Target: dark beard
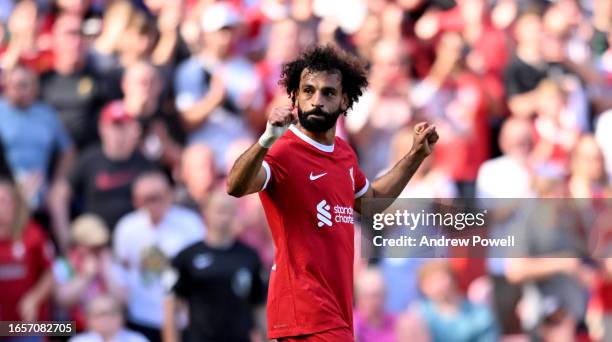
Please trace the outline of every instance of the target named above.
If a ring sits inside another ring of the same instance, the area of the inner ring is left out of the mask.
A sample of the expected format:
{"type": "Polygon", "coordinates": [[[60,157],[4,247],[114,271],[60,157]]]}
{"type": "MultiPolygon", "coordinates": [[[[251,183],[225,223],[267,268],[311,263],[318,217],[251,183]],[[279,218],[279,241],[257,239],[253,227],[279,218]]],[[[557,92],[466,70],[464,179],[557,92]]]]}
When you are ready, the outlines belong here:
{"type": "Polygon", "coordinates": [[[310,111],[306,112],[302,111],[298,105],[298,115],[299,121],[302,127],[311,132],[315,133],[319,133],[326,132],[335,125],[337,120],[339,116],[342,112],[341,108],[332,113],[327,112],[319,108],[316,108],[310,111]],[[311,115],[320,115],[323,117],[311,117],[311,115]]]}

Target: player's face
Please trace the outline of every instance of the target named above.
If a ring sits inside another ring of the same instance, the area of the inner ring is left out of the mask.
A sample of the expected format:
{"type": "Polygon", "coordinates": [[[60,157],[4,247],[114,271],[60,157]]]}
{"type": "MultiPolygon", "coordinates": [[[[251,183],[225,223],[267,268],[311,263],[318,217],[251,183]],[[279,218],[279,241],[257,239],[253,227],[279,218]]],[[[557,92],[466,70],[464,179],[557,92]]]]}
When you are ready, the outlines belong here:
{"type": "Polygon", "coordinates": [[[302,73],[299,87],[297,95],[298,116],[301,126],[312,132],[325,132],[334,126],[340,114],[346,110],[347,98],[342,92],[341,77],[340,73],[332,73],[323,71],[319,72],[311,72],[306,68],[302,73]]]}

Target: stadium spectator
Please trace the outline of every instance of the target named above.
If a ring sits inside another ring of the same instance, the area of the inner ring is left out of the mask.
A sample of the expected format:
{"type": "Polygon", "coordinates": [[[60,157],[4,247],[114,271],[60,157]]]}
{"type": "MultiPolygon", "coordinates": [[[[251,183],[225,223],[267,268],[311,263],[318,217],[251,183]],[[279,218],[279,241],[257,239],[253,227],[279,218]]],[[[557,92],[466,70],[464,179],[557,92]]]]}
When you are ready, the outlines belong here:
{"type": "MultiPolygon", "coordinates": [[[[581,132],[585,131],[587,126],[585,113],[573,106],[569,89],[563,89],[561,84],[550,79],[543,79],[535,90],[536,94],[535,112],[536,116],[534,120],[535,144],[533,157],[538,162],[544,164],[548,167],[555,168],[562,172],[567,170],[570,149],[576,144],[581,132]]],[[[574,105],[578,104],[574,101],[574,105]]]]}
{"type": "Polygon", "coordinates": [[[159,33],[157,29],[156,24],[143,10],[135,10],[130,16],[121,38],[118,43],[118,59],[122,68],[128,67],[131,64],[140,60],[149,58],[154,50],[156,41],[159,33]]]}
{"type": "Polygon", "coordinates": [[[371,13],[366,16],[358,30],[352,35],[352,40],[356,54],[365,60],[369,61],[373,60],[373,51],[376,44],[382,36],[382,26],[381,19],[378,15],[371,13]]]}
{"type": "MultiPolygon", "coordinates": [[[[180,36],[178,32],[178,28],[180,24],[181,16],[185,8],[185,0],[179,0],[175,1],[164,1],[160,2],[152,1],[145,1],[148,11],[153,14],[156,19],[156,25],[158,33],[154,50],[151,53],[151,61],[155,66],[173,67],[178,58],[183,58],[178,54],[185,53],[185,48],[181,45],[180,36]]],[[[165,76],[170,78],[173,75],[165,74],[165,76]]]]}
{"type": "Polygon", "coordinates": [[[482,82],[481,76],[470,70],[466,65],[467,61],[463,51],[466,47],[465,41],[455,33],[446,33],[441,39],[437,49],[438,55],[450,55],[456,58],[444,87],[444,95],[440,96],[438,104],[439,108],[431,108],[427,114],[437,118],[434,122],[439,126],[445,137],[442,141],[436,154],[436,162],[444,161],[438,166],[443,168],[456,183],[460,196],[464,198],[474,198],[475,182],[479,166],[490,157],[490,134],[489,119],[492,109],[487,91],[488,86],[482,82]]]}
{"type": "Polygon", "coordinates": [[[588,294],[588,290],[593,286],[596,275],[594,268],[584,259],[580,258],[584,250],[587,235],[581,222],[583,218],[577,208],[566,201],[554,199],[565,195],[564,181],[557,175],[544,172],[535,176],[534,188],[538,197],[548,199],[538,201],[530,200],[523,203],[516,213],[523,218],[515,223],[512,232],[522,243],[513,248],[513,254],[518,257],[506,259],[505,275],[510,282],[524,285],[520,314],[524,329],[546,340],[570,341],[577,337],[577,328],[585,314],[588,294]],[[532,229],[537,223],[538,229],[532,229]]]}
{"type": "Polygon", "coordinates": [[[87,307],[87,320],[88,330],[69,339],[68,342],[100,342],[104,341],[123,342],[150,342],[147,338],[141,334],[125,328],[121,301],[110,295],[98,295],[89,301],[87,307]]]}
{"type": "Polygon", "coordinates": [[[94,41],[91,46],[91,58],[93,66],[108,78],[119,79],[121,69],[117,54],[119,53],[121,38],[126,28],[133,13],[137,10],[133,4],[127,0],[122,0],[118,1],[114,1],[106,7],[102,20],[101,31],[94,41]]]}
{"type": "Polygon", "coordinates": [[[117,85],[109,84],[108,80],[96,70],[89,57],[82,31],[83,20],[78,16],[63,14],[57,18],[53,27],[53,69],[41,76],[41,98],[47,103],[54,107],[73,140],[78,150],[81,151],[98,140],[96,124],[99,110],[108,97],[111,97],[111,88],[117,89],[117,85]]]}
{"type": "MultiPolygon", "coordinates": [[[[371,85],[360,100],[349,113],[346,118],[346,128],[356,145],[357,150],[360,154],[366,176],[373,177],[386,167],[390,161],[389,146],[392,135],[403,126],[409,124],[415,115],[415,109],[421,109],[430,103],[435,97],[436,93],[454,66],[456,58],[446,50],[440,52],[440,56],[428,77],[420,82],[413,82],[410,78],[409,72],[408,57],[400,41],[382,40],[377,42],[373,49],[369,78],[371,85]]],[[[446,43],[445,47],[451,47],[446,43]]]]}
{"type": "Polygon", "coordinates": [[[605,161],[601,149],[592,135],[583,135],[578,140],[572,151],[570,159],[570,175],[568,180],[567,187],[569,197],[575,198],[592,199],[609,198],[612,194],[608,177],[605,167],[605,161]]]}
{"type": "Polygon", "coordinates": [[[0,127],[0,137],[3,141],[6,157],[12,172],[19,184],[29,206],[34,209],[38,209],[42,207],[47,187],[52,185],[48,179],[48,174],[54,174],[53,182],[65,176],[74,158],[74,152],[71,141],[62,123],[58,120],[55,112],[47,105],[36,100],[38,89],[38,83],[37,76],[30,70],[23,66],[18,66],[5,74],[4,83],[4,96],[0,101],[0,119],[3,123],[0,127]],[[55,171],[49,170],[53,162],[54,153],[58,153],[58,159],[55,163],[55,171]]]}
{"type": "Polygon", "coordinates": [[[205,203],[216,180],[217,174],[215,167],[213,153],[211,149],[207,145],[196,143],[190,145],[184,149],[182,156],[180,171],[180,184],[177,188],[177,202],[194,210],[198,210],[205,203]]]}
{"type": "Polygon", "coordinates": [[[530,122],[524,119],[510,117],[506,120],[503,125],[500,133],[499,142],[503,155],[493,159],[488,160],[481,165],[478,172],[476,187],[476,195],[480,198],[528,198],[533,196],[532,183],[532,178],[533,168],[536,167],[530,158],[534,145],[534,140],[530,122]],[[508,171],[513,175],[510,180],[505,176],[508,171]]]}
{"type": "MultiPolygon", "coordinates": [[[[51,269],[54,254],[52,244],[43,230],[31,220],[28,208],[22,200],[17,188],[10,180],[0,179],[0,289],[0,316],[5,320],[28,322],[50,320],[49,300],[53,285],[53,275],[51,269]]],[[[43,341],[42,336],[27,341],[43,341]]],[[[14,341],[20,341],[17,337],[14,341]]]]}
{"type": "MultiPolygon", "coordinates": [[[[491,236],[502,236],[510,231],[511,224],[518,219],[516,213],[520,203],[516,198],[533,198],[536,194],[533,189],[533,175],[537,166],[531,157],[534,145],[532,126],[530,122],[526,119],[515,117],[509,117],[504,122],[501,128],[499,140],[502,155],[484,162],[479,169],[476,184],[476,196],[482,199],[480,205],[488,209],[492,216],[488,223],[488,228],[491,236]],[[506,174],[513,174],[507,178],[506,174]]],[[[515,284],[510,283],[505,275],[506,262],[499,258],[492,258],[487,261],[489,274],[493,284],[493,309],[499,322],[501,333],[505,335],[511,335],[520,334],[521,330],[519,318],[516,313],[521,294],[521,288],[515,284]]]]}
{"type": "Polygon", "coordinates": [[[527,11],[519,16],[516,21],[513,29],[514,35],[517,45],[514,54],[511,58],[504,72],[504,84],[505,92],[511,114],[523,117],[528,117],[532,115],[534,111],[535,99],[534,91],[541,80],[545,78],[547,74],[547,67],[540,50],[542,24],[542,20],[537,12],[527,11]]]}
{"type": "Polygon", "coordinates": [[[53,267],[56,284],[55,297],[58,307],[65,311],[69,320],[75,321],[77,331],[84,330],[86,322],[86,304],[95,297],[102,294],[107,294],[124,303],[126,295],[125,277],[120,266],[115,261],[111,249],[107,246],[110,239],[109,229],[99,217],[91,214],[84,214],[75,219],[71,227],[71,247],[66,255],[56,260],[53,267]]]}
{"type": "MultiPolygon", "coordinates": [[[[0,100],[0,139],[3,143],[7,160],[14,178],[17,182],[28,206],[39,213],[44,213],[45,205],[48,196],[47,188],[57,186],[66,175],[74,160],[74,149],[69,136],[53,110],[45,104],[36,100],[38,89],[38,80],[36,75],[30,70],[22,66],[18,66],[4,74],[4,98],[0,100]],[[54,165],[54,170],[49,169],[54,165]],[[50,174],[54,179],[49,179],[50,174]]],[[[54,234],[55,240],[63,251],[68,238],[68,230],[63,227],[55,227],[54,234]]]]}
{"type": "Polygon", "coordinates": [[[163,301],[165,292],[162,281],[162,273],[169,265],[171,258],[188,245],[201,240],[205,233],[204,225],[198,214],[192,211],[172,204],[172,196],[170,184],[166,176],[158,171],[151,171],[138,176],[133,185],[133,199],[136,210],[125,215],[118,223],[113,236],[114,253],[127,272],[128,298],[128,321],[131,328],[142,333],[152,342],[161,340],[161,331],[163,320],[163,301]]]}
{"type": "Polygon", "coordinates": [[[122,80],[122,89],[125,96],[120,103],[124,106],[126,112],[138,120],[141,125],[142,133],[142,142],[141,150],[148,159],[161,165],[169,174],[177,168],[180,162],[181,151],[185,136],[178,114],[163,107],[162,86],[162,77],[158,70],[150,62],[138,61],[127,67],[122,80]]]}
{"type": "Polygon", "coordinates": [[[139,174],[152,168],[152,164],[137,150],[141,131],[138,122],[126,112],[122,106],[111,103],[103,109],[99,122],[99,131],[101,139],[101,146],[93,146],[80,154],[67,179],[60,182],[53,192],[50,206],[53,222],[56,227],[69,227],[70,202],[74,199],[79,199],[81,211],[99,215],[105,222],[108,227],[112,229],[121,216],[132,210],[131,195],[131,184],[139,174]]]}
{"type": "Polygon", "coordinates": [[[498,332],[495,320],[489,309],[481,305],[470,302],[459,292],[454,275],[449,263],[444,260],[432,260],[422,266],[419,272],[419,288],[425,298],[414,306],[412,313],[417,319],[421,319],[427,325],[432,341],[497,341],[498,332]]]}
{"type": "Polygon", "coordinates": [[[217,189],[212,193],[203,210],[208,229],[204,240],[193,244],[181,251],[172,261],[172,278],[176,280],[171,285],[170,295],[166,298],[165,307],[164,341],[180,341],[175,319],[177,303],[182,300],[188,304],[191,319],[188,329],[188,341],[222,340],[227,341],[261,341],[265,330],[263,309],[264,293],[260,261],[255,251],[242,243],[236,240],[236,200],[217,189]]]}
{"type": "Polygon", "coordinates": [[[26,66],[38,73],[48,70],[52,67],[52,63],[53,57],[51,51],[46,47],[41,46],[39,38],[41,23],[41,14],[36,1],[30,0],[17,2],[8,20],[7,27],[9,39],[8,44],[4,45],[0,48],[0,67],[5,70],[13,68],[21,64],[26,66]]]}
{"type": "Polygon", "coordinates": [[[265,100],[261,81],[252,64],[245,58],[232,52],[239,33],[238,28],[242,21],[237,13],[227,3],[217,3],[206,8],[201,19],[204,47],[199,53],[179,65],[175,78],[176,99],[175,104],[190,132],[190,141],[205,142],[214,149],[217,166],[225,169],[224,152],[232,141],[250,135],[244,118],[262,112],[265,100]],[[246,113],[253,110],[253,114],[246,113]]]}
{"type": "Polygon", "coordinates": [[[360,272],[356,281],[356,300],[354,318],[355,324],[355,339],[366,342],[370,341],[391,342],[396,341],[395,321],[395,317],[385,311],[385,286],[384,279],[378,269],[370,268],[360,272]]]}

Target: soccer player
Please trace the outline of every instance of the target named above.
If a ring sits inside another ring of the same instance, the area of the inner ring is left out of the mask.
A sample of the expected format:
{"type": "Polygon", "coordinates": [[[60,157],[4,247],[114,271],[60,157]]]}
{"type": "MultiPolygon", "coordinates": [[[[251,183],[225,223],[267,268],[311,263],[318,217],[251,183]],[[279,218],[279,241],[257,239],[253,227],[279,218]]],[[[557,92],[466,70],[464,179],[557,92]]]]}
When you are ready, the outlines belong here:
{"type": "Polygon", "coordinates": [[[360,211],[362,200],[369,198],[396,198],[424,159],[431,153],[438,136],[434,126],[424,123],[415,125],[414,142],[411,151],[387,173],[370,184],[359,167],[356,156],[349,144],[335,135],[337,119],[357,101],[368,82],[363,64],[352,56],[328,46],[312,48],[293,61],[283,66],[281,80],[294,106],[275,108],[269,115],[266,131],[235,163],[228,177],[228,194],[238,197],[258,191],[276,246],[275,263],[272,267],[267,308],[269,338],[282,342],[293,341],[354,341],[352,317],[354,233],[353,210],[360,211]]]}

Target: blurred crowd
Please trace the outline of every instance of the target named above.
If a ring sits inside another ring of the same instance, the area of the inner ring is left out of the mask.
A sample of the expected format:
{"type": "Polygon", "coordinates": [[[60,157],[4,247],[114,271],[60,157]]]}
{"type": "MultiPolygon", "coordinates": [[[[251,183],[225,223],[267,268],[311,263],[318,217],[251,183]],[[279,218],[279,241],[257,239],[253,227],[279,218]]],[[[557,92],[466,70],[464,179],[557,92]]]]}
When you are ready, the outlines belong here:
{"type": "MultiPolygon", "coordinates": [[[[413,123],[426,120],[436,125],[440,138],[432,157],[426,160],[401,195],[407,198],[517,198],[554,197],[596,200],[612,198],[612,0],[73,0],[0,0],[0,321],[74,320],[79,334],[70,341],[265,341],[265,289],[275,250],[257,195],[234,199],[225,194],[225,177],[234,160],[263,132],[270,108],[291,103],[285,91],[278,86],[281,66],[314,44],[332,44],[367,61],[370,87],[353,109],[339,121],[337,133],[353,145],[367,178],[374,179],[410,151],[413,123]]],[[[558,250],[547,244],[536,259],[489,260],[453,259],[355,259],[355,330],[358,341],[481,341],[542,339],[548,341],[612,341],[612,262],[553,257],[558,250]]],[[[44,339],[23,337],[10,341],[39,341],[44,339]]]]}

